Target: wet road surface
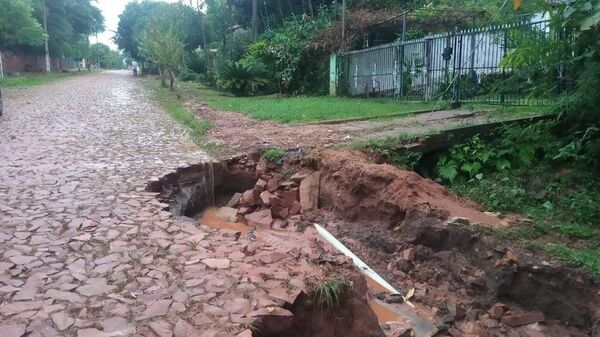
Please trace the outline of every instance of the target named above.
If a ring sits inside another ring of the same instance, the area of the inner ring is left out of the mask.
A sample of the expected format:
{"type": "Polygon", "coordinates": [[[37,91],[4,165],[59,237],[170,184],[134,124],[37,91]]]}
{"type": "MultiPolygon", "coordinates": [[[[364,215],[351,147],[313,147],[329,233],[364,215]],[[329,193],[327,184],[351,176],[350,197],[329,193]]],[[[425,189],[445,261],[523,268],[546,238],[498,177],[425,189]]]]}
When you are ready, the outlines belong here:
{"type": "Polygon", "coordinates": [[[282,283],[301,288],[305,274],[295,277],[294,270],[311,268],[298,266],[301,261],[287,261],[289,253],[272,257],[274,248],[267,245],[258,248],[244,239],[237,240],[231,233],[210,229],[191,220],[175,219],[153,195],[143,191],[147,180],[186,162],[198,162],[206,158],[204,152],[190,141],[184,130],[153,102],[143,86],[127,73],[107,72],[71,78],[38,87],[6,90],[5,99],[5,115],[0,118],[0,337],[39,336],[231,336],[243,331],[252,317],[256,317],[267,306],[280,306],[291,291],[282,291],[282,283]],[[263,276],[272,272],[268,283],[263,276]]]}

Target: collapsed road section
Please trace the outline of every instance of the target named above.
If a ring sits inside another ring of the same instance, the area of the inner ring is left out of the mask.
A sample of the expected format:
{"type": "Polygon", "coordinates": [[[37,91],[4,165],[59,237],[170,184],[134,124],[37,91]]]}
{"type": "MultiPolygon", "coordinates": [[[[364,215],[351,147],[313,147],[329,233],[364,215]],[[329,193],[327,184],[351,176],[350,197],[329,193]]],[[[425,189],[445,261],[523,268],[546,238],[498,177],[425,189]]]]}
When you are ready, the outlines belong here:
{"type": "MultiPolygon", "coordinates": [[[[269,307],[260,320],[244,316],[243,321],[252,328],[245,332],[249,336],[377,336],[381,334],[398,337],[420,336],[472,336],[489,337],[586,336],[595,333],[594,326],[600,316],[600,299],[598,281],[579,270],[575,270],[545,256],[541,256],[486,235],[479,228],[489,226],[510,226],[513,220],[482,211],[478,205],[449,193],[444,187],[415,173],[375,163],[365,154],[352,151],[329,151],[307,155],[299,151],[290,151],[283,159],[273,162],[258,155],[238,157],[218,163],[204,164],[181,168],[149,183],[148,188],[157,193],[175,215],[197,218],[198,225],[212,227],[231,234],[238,242],[248,242],[249,247],[268,245],[274,255],[281,254],[290,260],[270,258],[260,260],[274,276],[280,269],[305,274],[296,294],[282,307],[269,307]],[[358,274],[365,269],[353,267],[352,261],[317,233],[314,223],[321,225],[354,254],[370,266],[380,279],[358,274]],[[278,310],[286,310],[288,324],[270,315],[278,310]],[[390,291],[387,282],[398,291],[390,291]]],[[[255,310],[263,310],[258,302],[255,310]]]]}

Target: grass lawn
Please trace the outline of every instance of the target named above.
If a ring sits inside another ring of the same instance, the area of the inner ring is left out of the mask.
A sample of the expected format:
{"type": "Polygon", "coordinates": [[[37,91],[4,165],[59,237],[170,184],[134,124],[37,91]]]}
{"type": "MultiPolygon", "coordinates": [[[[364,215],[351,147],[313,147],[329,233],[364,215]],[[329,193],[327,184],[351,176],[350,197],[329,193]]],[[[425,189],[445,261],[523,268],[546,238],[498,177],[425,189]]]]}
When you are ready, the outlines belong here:
{"type": "Polygon", "coordinates": [[[30,73],[17,76],[8,76],[0,79],[0,87],[23,87],[30,86],[41,85],[64,78],[89,74],[86,70],[81,72],[55,73],[30,73]]]}
{"type": "MultiPolygon", "coordinates": [[[[341,119],[348,119],[362,117],[385,117],[391,114],[407,114],[416,111],[435,108],[435,102],[401,102],[390,99],[364,99],[326,96],[317,96],[309,97],[305,96],[284,98],[277,95],[273,95],[253,97],[238,97],[206,88],[196,83],[179,83],[181,90],[196,92],[196,96],[203,100],[212,108],[220,110],[235,111],[245,113],[258,120],[272,120],[283,123],[303,123],[341,119]]],[[[444,108],[448,106],[444,103],[437,108],[444,108]]]]}

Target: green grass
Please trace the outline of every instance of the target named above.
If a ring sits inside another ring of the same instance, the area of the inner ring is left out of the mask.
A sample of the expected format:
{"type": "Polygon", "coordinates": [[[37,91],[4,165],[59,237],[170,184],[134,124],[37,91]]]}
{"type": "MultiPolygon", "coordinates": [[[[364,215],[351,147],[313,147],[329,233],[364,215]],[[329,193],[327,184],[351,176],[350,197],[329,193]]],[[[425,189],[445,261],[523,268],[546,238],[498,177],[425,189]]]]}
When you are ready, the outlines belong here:
{"type": "Polygon", "coordinates": [[[86,71],[82,71],[80,72],[56,73],[25,74],[17,76],[8,76],[0,79],[0,87],[24,87],[41,85],[58,80],[70,77],[84,75],[90,73],[86,71]]]}
{"type": "Polygon", "coordinates": [[[160,82],[153,80],[146,80],[144,82],[148,88],[154,91],[155,95],[163,109],[167,111],[172,118],[184,126],[187,130],[192,141],[213,155],[217,149],[214,145],[206,141],[204,137],[207,130],[211,127],[210,123],[197,118],[194,113],[188,110],[185,106],[186,99],[182,97],[178,91],[171,91],[167,88],[161,87],[160,82]]]}
{"type": "Polygon", "coordinates": [[[328,310],[334,313],[340,311],[348,291],[350,290],[350,284],[342,275],[330,275],[315,286],[312,293],[314,303],[322,309],[320,310],[328,310]]]}
{"type": "MultiPolygon", "coordinates": [[[[313,96],[281,97],[277,95],[250,97],[238,97],[203,87],[195,83],[188,82],[179,84],[186,87],[195,86],[194,90],[199,98],[206,102],[212,109],[241,112],[260,120],[272,120],[283,123],[303,123],[332,120],[368,117],[385,117],[392,114],[408,114],[415,111],[430,109],[435,106],[435,102],[401,102],[390,99],[364,99],[326,96],[313,96]]],[[[438,107],[445,108],[446,104],[438,107]]]]}
{"type": "Polygon", "coordinates": [[[575,267],[582,267],[594,274],[600,276],[600,180],[592,173],[584,168],[575,167],[564,169],[541,164],[531,169],[514,170],[510,172],[488,175],[482,180],[456,183],[450,188],[456,193],[478,201],[489,210],[522,214],[533,220],[533,224],[519,224],[506,228],[493,228],[492,232],[509,241],[521,244],[535,250],[542,251],[560,259],[575,267]]]}

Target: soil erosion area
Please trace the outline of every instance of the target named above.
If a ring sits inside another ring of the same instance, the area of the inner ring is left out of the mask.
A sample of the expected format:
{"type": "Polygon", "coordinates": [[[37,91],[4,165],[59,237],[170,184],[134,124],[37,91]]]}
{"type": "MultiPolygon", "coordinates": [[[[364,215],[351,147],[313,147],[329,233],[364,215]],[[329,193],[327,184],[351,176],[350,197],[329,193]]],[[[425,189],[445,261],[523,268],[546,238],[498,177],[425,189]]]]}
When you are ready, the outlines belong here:
{"type": "MultiPolygon", "coordinates": [[[[324,284],[335,270],[343,270],[345,278],[353,280],[344,296],[342,309],[325,315],[315,306],[314,287],[308,286],[293,299],[287,307],[294,319],[276,334],[253,329],[247,336],[342,336],[383,334],[396,337],[421,336],[483,337],[596,336],[595,325],[600,317],[600,298],[598,280],[546,256],[537,255],[496,238],[484,235],[478,228],[493,226],[509,226],[519,218],[505,218],[482,210],[477,204],[454,195],[440,185],[413,172],[402,171],[392,166],[378,164],[360,151],[328,151],[307,155],[300,151],[289,151],[282,160],[272,161],[258,155],[241,156],[220,162],[181,168],[149,183],[149,189],[158,193],[174,213],[198,218],[201,224],[235,231],[237,237],[252,240],[258,246],[268,243],[277,249],[292,252],[290,246],[297,247],[300,254],[295,257],[327,271],[316,276],[313,284],[324,284]],[[326,257],[323,252],[335,252],[340,248],[335,242],[323,239],[312,224],[319,224],[325,228],[390,284],[386,285],[373,276],[358,277],[359,269],[352,268],[350,260],[339,254],[326,257]],[[319,242],[317,249],[303,248],[302,242],[319,242]],[[324,330],[323,318],[337,323],[324,330]],[[364,310],[367,305],[373,310],[364,310]]],[[[274,262],[269,268],[281,268],[274,262]]]]}

